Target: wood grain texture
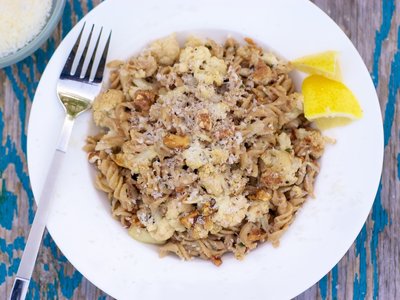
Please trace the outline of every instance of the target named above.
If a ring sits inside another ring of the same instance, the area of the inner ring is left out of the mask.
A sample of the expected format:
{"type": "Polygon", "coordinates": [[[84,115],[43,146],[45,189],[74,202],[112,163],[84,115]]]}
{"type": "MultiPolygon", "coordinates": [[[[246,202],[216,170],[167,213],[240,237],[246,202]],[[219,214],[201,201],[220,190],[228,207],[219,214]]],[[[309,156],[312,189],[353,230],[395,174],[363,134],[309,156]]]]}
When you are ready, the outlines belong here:
{"type": "MultiPolygon", "coordinates": [[[[384,121],[385,149],[384,167],[381,182],[373,208],[366,223],[355,242],[339,263],[328,274],[312,287],[295,299],[301,300],[315,299],[400,299],[400,117],[398,101],[400,97],[400,0],[382,0],[368,1],[346,0],[314,0],[313,2],[333,18],[351,39],[363,58],[370,72],[378,92],[384,121]]],[[[47,43],[30,57],[15,65],[0,71],[0,270],[0,299],[6,299],[12,284],[12,279],[16,272],[34,214],[35,207],[27,170],[26,155],[26,135],[30,109],[34,93],[42,72],[59,42],[79,19],[100,2],[100,0],[68,0],[61,23],[47,43]]],[[[87,280],[67,261],[48,234],[46,234],[40,252],[28,295],[28,299],[111,299],[87,280]]]]}

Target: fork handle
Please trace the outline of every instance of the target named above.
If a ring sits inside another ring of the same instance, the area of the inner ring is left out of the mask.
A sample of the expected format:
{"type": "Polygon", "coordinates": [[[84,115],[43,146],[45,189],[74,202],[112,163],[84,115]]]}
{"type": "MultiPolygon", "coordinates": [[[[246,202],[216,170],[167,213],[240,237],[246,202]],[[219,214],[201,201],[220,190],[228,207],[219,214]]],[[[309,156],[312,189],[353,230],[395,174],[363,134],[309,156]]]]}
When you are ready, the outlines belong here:
{"type": "Polygon", "coordinates": [[[37,256],[48,217],[51,203],[53,198],[54,187],[57,180],[60,168],[64,159],[73,125],[75,119],[68,115],[65,119],[63,127],[56,150],[52,159],[41,194],[37,209],[21,260],[10,296],[9,300],[16,300],[25,299],[37,256]]]}
{"type": "Polygon", "coordinates": [[[14,281],[14,282],[10,296],[10,300],[16,300],[25,299],[27,293],[30,280],[22,278],[16,277],[14,281]]]}

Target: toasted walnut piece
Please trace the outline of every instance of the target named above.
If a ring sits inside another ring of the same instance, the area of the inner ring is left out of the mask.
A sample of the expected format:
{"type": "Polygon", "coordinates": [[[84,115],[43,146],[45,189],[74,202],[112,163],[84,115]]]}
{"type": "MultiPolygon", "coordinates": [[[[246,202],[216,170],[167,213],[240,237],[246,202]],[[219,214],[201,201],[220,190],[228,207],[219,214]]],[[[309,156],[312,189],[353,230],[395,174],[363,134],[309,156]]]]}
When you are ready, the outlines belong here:
{"type": "Polygon", "coordinates": [[[199,214],[197,211],[192,211],[192,212],[188,214],[188,215],[181,218],[180,219],[181,224],[184,226],[189,229],[190,228],[193,226],[199,214]]]}
{"type": "Polygon", "coordinates": [[[222,140],[227,138],[233,136],[234,132],[234,128],[224,128],[219,130],[214,133],[214,137],[218,140],[222,140]]]}
{"type": "Polygon", "coordinates": [[[222,264],[222,261],[220,257],[213,256],[210,258],[214,265],[219,266],[222,264]]]}
{"type": "Polygon", "coordinates": [[[181,136],[172,134],[168,134],[163,138],[163,142],[167,147],[172,149],[179,148],[188,148],[190,144],[190,138],[187,136],[181,136]]]}
{"type": "Polygon", "coordinates": [[[273,77],[273,73],[270,67],[268,66],[260,59],[257,64],[255,68],[255,70],[253,74],[253,79],[255,83],[260,84],[267,84],[271,81],[273,77]]]}
{"type": "Polygon", "coordinates": [[[135,92],[135,93],[133,101],[135,107],[138,111],[147,113],[150,109],[151,105],[154,103],[155,99],[156,96],[154,92],[146,90],[139,90],[135,92]]]}
{"type": "Polygon", "coordinates": [[[269,169],[267,169],[261,176],[260,181],[263,185],[276,189],[283,185],[284,185],[284,181],[280,173],[277,172],[269,169]]]}
{"type": "Polygon", "coordinates": [[[271,200],[272,196],[272,194],[267,191],[263,189],[259,189],[261,190],[256,190],[258,191],[254,194],[248,196],[249,199],[255,201],[262,201],[266,202],[271,200]]]}
{"type": "Polygon", "coordinates": [[[199,127],[208,131],[210,131],[212,128],[212,121],[209,113],[205,109],[205,111],[200,112],[197,117],[198,119],[198,123],[199,127]]]}

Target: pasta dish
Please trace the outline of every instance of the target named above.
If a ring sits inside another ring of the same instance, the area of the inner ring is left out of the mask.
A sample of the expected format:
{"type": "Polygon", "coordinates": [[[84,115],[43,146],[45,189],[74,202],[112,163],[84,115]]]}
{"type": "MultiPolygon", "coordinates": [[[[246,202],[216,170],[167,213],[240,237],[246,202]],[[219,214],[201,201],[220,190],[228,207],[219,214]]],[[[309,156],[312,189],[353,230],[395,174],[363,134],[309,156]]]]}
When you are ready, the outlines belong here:
{"type": "Polygon", "coordinates": [[[196,256],[220,265],[222,255],[229,252],[239,259],[263,242],[270,242],[275,246],[279,246],[279,239],[294,219],[297,212],[309,196],[313,196],[313,185],[319,170],[318,159],[323,155],[325,140],[321,132],[304,118],[302,94],[296,92],[290,74],[290,64],[258,46],[252,39],[246,38],[243,44],[229,37],[222,46],[211,39],[188,38],[181,48],[175,36],[171,35],[152,44],[138,55],[124,61],[113,61],[108,65],[111,70],[109,88],[97,96],[93,104],[93,120],[101,130],[99,135],[88,137],[86,148],[88,159],[97,169],[96,186],[108,195],[113,216],[119,220],[133,238],[143,242],[158,244],[161,256],[172,253],[186,260],[196,256]]]}

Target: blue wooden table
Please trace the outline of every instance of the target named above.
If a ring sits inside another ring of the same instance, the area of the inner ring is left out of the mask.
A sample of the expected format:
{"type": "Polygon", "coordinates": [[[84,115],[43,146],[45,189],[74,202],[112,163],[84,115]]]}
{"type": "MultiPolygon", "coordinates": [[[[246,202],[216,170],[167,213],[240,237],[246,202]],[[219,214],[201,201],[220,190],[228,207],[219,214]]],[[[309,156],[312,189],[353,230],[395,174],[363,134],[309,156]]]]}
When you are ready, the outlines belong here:
{"type": "MultiPolygon", "coordinates": [[[[400,97],[400,0],[373,0],[367,1],[345,0],[315,0],[314,2],[335,20],[349,36],[361,54],[369,69],[379,95],[384,122],[385,151],[384,170],[374,205],[366,223],[352,247],[335,268],[315,285],[296,299],[400,299],[400,107],[397,103],[400,97]]],[[[29,114],[35,90],[46,65],[60,41],[69,31],[75,23],[100,2],[99,0],[68,0],[61,22],[52,36],[43,47],[22,62],[0,71],[0,270],[0,299],[6,299],[12,285],[12,280],[16,272],[34,214],[35,207],[27,170],[26,143],[29,114]]],[[[110,298],[86,280],[68,261],[57,248],[50,235],[46,233],[35,269],[28,296],[29,299],[105,299],[110,298]]]]}

